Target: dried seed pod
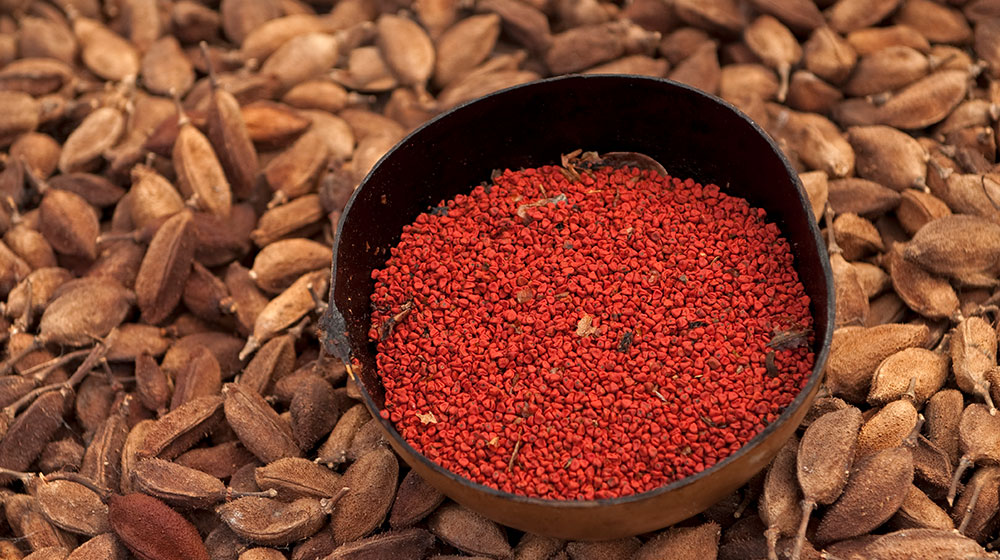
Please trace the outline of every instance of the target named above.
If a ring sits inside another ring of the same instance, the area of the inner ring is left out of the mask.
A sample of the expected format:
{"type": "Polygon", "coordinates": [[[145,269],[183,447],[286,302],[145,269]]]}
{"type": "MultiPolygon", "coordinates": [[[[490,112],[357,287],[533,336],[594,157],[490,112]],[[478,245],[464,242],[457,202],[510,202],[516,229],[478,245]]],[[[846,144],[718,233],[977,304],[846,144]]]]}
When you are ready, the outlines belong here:
{"type": "Polygon", "coordinates": [[[875,372],[867,401],[873,405],[885,405],[905,395],[910,396],[915,404],[919,405],[925,402],[943,386],[948,374],[948,361],[947,357],[923,348],[908,348],[889,356],[879,364],[875,372]]]}
{"type": "Polygon", "coordinates": [[[837,243],[843,252],[844,258],[851,261],[858,260],[874,252],[881,252],[885,249],[878,231],[871,222],[853,213],[845,213],[838,216],[833,222],[833,230],[837,243]]]}
{"type": "Polygon", "coordinates": [[[51,245],[41,233],[22,224],[16,224],[3,235],[3,240],[11,250],[24,260],[33,269],[38,269],[57,266],[56,257],[51,245]]]}
{"type": "Polygon", "coordinates": [[[422,558],[434,542],[434,536],[423,529],[412,528],[385,532],[339,546],[326,556],[326,560],[374,560],[393,557],[404,558],[422,558]]]}
{"type": "Polygon", "coordinates": [[[889,47],[898,46],[906,46],[925,53],[930,51],[931,47],[926,38],[913,28],[906,25],[894,25],[882,27],[870,27],[850,32],[847,36],[847,41],[856,51],[861,56],[867,55],[889,47]]]}
{"type": "Polygon", "coordinates": [[[730,64],[721,69],[719,88],[719,96],[734,103],[748,96],[756,95],[762,99],[771,99],[778,93],[779,84],[773,71],[762,64],[730,64]]]}
{"type": "Polygon", "coordinates": [[[434,46],[430,38],[420,26],[409,18],[383,13],[376,21],[376,44],[384,60],[402,85],[423,89],[435,68],[435,53],[434,46]]]}
{"type": "Polygon", "coordinates": [[[890,46],[861,57],[850,79],[844,84],[844,92],[849,95],[859,97],[893,91],[898,89],[924,77],[933,69],[930,59],[919,51],[908,46],[890,46]]]}
{"type": "Polygon", "coordinates": [[[120,477],[121,456],[128,434],[127,418],[128,410],[128,400],[124,402],[118,409],[112,413],[99,425],[84,454],[80,470],[80,474],[92,481],[101,488],[115,488],[119,487],[120,477]]]}
{"type": "Polygon", "coordinates": [[[799,177],[803,185],[804,189],[813,211],[813,217],[818,221],[822,215],[824,209],[828,200],[829,192],[827,177],[826,173],[821,171],[800,172],[799,177]]]}
{"type": "Polygon", "coordinates": [[[195,399],[166,414],[149,427],[137,450],[138,455],[142,457],[157,457],[167,460],[173,459],[188,449],[219,426],[223,419],[223,399],[217,396],[208,396],[195,399]]]}
{"type": "Polygon", "coordinates": [[[808,0],[751,0],[751,5],[759,11],[774,16],[796,31],[801,32],[807,32],[824,25],[825,21],[821,13],[814,3],[808,0]]]}
{"type": "Polygon", "coordinates": [[[189,275],[183,288],[182,300],[186,308],[201,319],[214,323],[225,324],[230,317],[229,294],[224,283],[203,265],[198,262],[194,261],[189,275]]]}
{"type": "Polygon", "coordinates": [[[194,348],[188,360],[177,373],[174,381],[175,385],[170,405],[170,410],[175,410],[184,404],[200,397],[218,395],[222,386],[222,378],[219,364],[213,353],[209,349],[199,345],[194,348]]]}
{"type": "Polygon", "coordinates": [[[889,519],[899,508],[906,496],[913,479],[913,464],[909,449],[896,447],[884,450],[874,455],[860,459],[853,469],[841,497],[830,506],[820,521],[814,538],[817,542],[826,543],[862,535],[876,528],[889,519]]]}
{"type": "Polygon", "coordinates": [[[843,177],[854,171],[855,157],[852,147],[844,138],[838,127],[826,118],[816,114],[795,112],[778,105],[769,105],[768,110],[773,122],[777,122],[777,126],[772,126],[772,132],[776,135],[784,138],[792,145],[801,161],[812,169],[818,169],[826,172],[829,177],[843,177]]]}
{"type": "Polygon", "coordinates": [[[104,341],[107,347],[106,360],[114,362],[128,362],[135,361],[141,353],[146,353],[152,356],[160,356],[168,349],[170,342],[164,335],[163,330],[155,326],[133,323],[123,323],[111,331],[104,341]]]}
{"type": "MultiPolygon", "coordinates": [[[[349,490],[337,505],[330,518],[330,526],[336,542],[342,544],[366,536],[381,524],[389,510],[396,493],[399,466],[395,454],[387,448],[381,448],[364,455],[349,467],[340,481],[349,490]]],[[[432,526],[432,531],[439,534],[432,526]]]]}
{"type": "Polygon", "coordinates": [[[111,527],[119,539],[138,557],[144,560],[210,560],[204,543],[194,526],[182,516],[157,498],[138,493],[131,493],[123,496],[113,495],[109,501],[109,516],[111,527]],[[157,531],[150,531],[149,527],[156,527],[157,531]]]}
{"type": "Polygon", "coordinates": [[[275,294],[287,288],[297,279],[307,272],[329,267],[332,256],[332,252],[328,246],[308,239],[296,238],[277,241],[266,246],[256,255],[250,275],[261,289],[275,294]]]}
{"type": "Polygon", "coordinates": [[[221,501],[225,496],[226,488],[218,478],[204,472],[172,462],[154,458],[139,460],[131,472],[132,488],[143,493],[157,498],[172,506],[185,509],[208,508],[221,501]]]}
{"type": "Polygon", "coordinates": [[[168,35],[153,42],[143,56],[141,63],[141,70],[143,78],[143,84],[150,92],[162,95],[169,95],[173,92],[183,96],[193,85],[195,77],[193,66],[182,50],[179,42],[174,36],[168,35]]]}
{"type": "Polygon", "coordinates": [[[328,79],[311,79],[296,85],[282,96],[281,101],[289,106],[300,109],[311,109],[335,113],[360,100],[360,96],[348,93],[343,87],[328,79]]]}
{"type": "Polygon", "coordinates": [[[721,78],[721,70],[718,58],[718,44],[714,41],[709,41],[702,44],[688,57],[682,61],[669,73],[668,78],[691,86],[709,93],[714,93],[718,91],[721,78]]]}
{"type": "Polygon", "coordinates": [[[305,452],[313,448],[317,441],[329,434],[339,418],[341,411],[338,407],[333,387],[325,380],[317,376],[307,376],[299,386],[291,401],[290,408],[292,433],[299,448],[305,452]]]}
{"type": "Polygon", "coordinates": [[[28,94],[14,91],[0,91],[0,142],[0,146],[6,147],[24,133],[30,132],[36,129],[39,123],[41,110],[40,104],[28,94]]]}
{"type": "Polygon", "coordinates": [[[893,18],[896,23],[912,27],[920,33],[929,41],[936,43],[964,44],[971,38],[972,31],[961,12],[956,9],[945,6],[929,0],[906,0],[901,6],[893,18]]]}
{"type": "Polygon", "coordinates": [[[536,53],[541,54],[546,52],[550,46],[552,41],[548,19],[545,14],[536,7],[524,2],[516,0],[485,0],[476,4],[478,12],[495,13],[500,16],[503,21],[503,31],[516,42],[536,53]]]}
{"type": "Polygon", "coordinates": [[[877,1],[873,0],[838,0],[826,13],[827,21],[832,28],[840,32],[844,33],[871,26],[879,22],[895,10],[900,5],[900,0],[877,1]]]}
{"type": "Polygon", "coordinates": [[[181,211],[184,207],[183,199],[170,182],[150,167],[143,165],[137,165],[131,170],[132,186],[129,192],[129,197],[133,202],[130,207],[132,221],[137,227],[141,228],[173,215],[181,211]]]}
{"type": "Polygon", "coordinates": [[[58,471],[75,472],[80,468],[85,450],[82,445],[70,438],[51,441],[45,447],[37,460],[40,471],[45,474],[58,471]]]}
{"type": "Polygon", "coordinates": [[[247,28],[245,37],[241,43],[240,50],[243,60],[255,59],[262,62],[289,40],[295,37],[311,33],[324,31],[325,23],[315,15],[307,14],[293,14],[282,17],[274,17],[252,28],[247,28]]]}
{"type": "Polygon", "coordinates": [[[444,495],[438,490],[425,481],[415,470],[410,470],[401,482],[389,516],[390,526],[396,529],[412,526],[423,519],[438,507],[444,500],[444,495]]]}
{"type": "Polygon", "coordinates": [[[300,498],[288,504],[274,499],[255,497],[244,497],[221,505],[217,509],[220,518],[239,536],[254,543],[276,546],[282,546],[311,536],[322,527],[326,519],[326,514],[319,500],[314,498],[300,498]]]}
{"type": "Polygon", "coordinates": [[[150,410],[164,414],[171,395],[171,390],[168,379],[154,359],[150,354],[143,352],[135,360],[136,394],[144,406],[150,410]]]}
{"type": "Polygon", "coordinates": [[[953,522],[946,512],[916,486],[911,484],[898,511],[891,519],[889,525],[897,529],[917,529],[922,528],[948,530],[954,529],[953,522]]]}
{"type": "Polygon", "coordinates": [[[241,385],[226,384],[222,391],[225,398],[225,413],[227,421],[245,447],[264,462],[269,463],[285,457],[300,457],[301,453],[293,438],[290,425],[276,413],[259,394],[241,385]]]}
{"type": "MultiPolygon", "coordinates": [[[[938,184],[931,191],[943,200],[953,212],[957,213],[977,215],[995,222],[1000,221],[1000,210],[994,207],[993,200],[1000,200],[1000,186],[1000,182],[986,175],[979,173],[950,173],[944,181],[944,185],[938,184]]],[[[929,175],[933,176],[936,172],[929,175]]]]}
{"type": "Polygon", "coordinates": [[[50,547],[56,547],[68,550],[75,548],[76,541],[73,536],[50,524],[40,511],[36,500],[32,497],[22,494],[9,494],[4,500],[4,506],[7,522],[15,536],[27,544],[28,548],[35,551],[50,547]]]}
{"type": "Polygon", "coordinates": [[[855,262],[851,264],[855,271],[859,282],[864,292],[868,298],[874,298],[887,289],[891,287],[891,280],[888,274],[878,266],[867,262],[855,262]]]}
{"type": "Polygon", "coordinates": [[[953,502],[962,475],[967,468],[975,464],[986,464],[995,465],[1000,463],[1000,417],[990,411],[985,405],[975,403],[967,406],[962,413],[958,428],[959,448],[962,456],[955,470],[947,498],[950,506],[953,502]]]}
{"type": "Polygon", "coordinates": [[[764,63],[778,72],[781,82],[776,97],[779,102],[784,101],[787,94],[789,76],[791,67],[799,62],[803,53],[801,48],[791,31],[775,18],[769,15],[762,15],[755,19],[743,32],[745,42],[752,52],[758,56],[764,63]]]}
{"type": "Polygon", "coordinates": [[[54,176],[48,179],[49,188],[71,191],[79,195],[94,207],[102,208],[113,205],[118,202],[125,193],[124,189],[112,183],[103,176],[86,173],[71,173],[54,176]]]}
{"type": "Polygon", "coordinates": [[[952,517],[960,533],[977,540],[984,539],[988,533],[988,526],[997,512],[1000,505],[1000,466],[985,466],[976,470],[957,501],[952,511],[952,517]]]}
{"type": "Polygon", "coordinates": [[[319,229],[319,222],[326,217],[319,196],[314,194],[307,194],[269,210],[260,217],[256,228],[251,233],[250,237],[258,247],[263,247],[280,239],[288,237],[307,237],[319,229]]]}
{"type": "Polygon", "coordinates": [[[274,193],[272,204],[285,202],[315,191],[320,173],[325,167],[328,156],[327,145],[320,133],[310,131],[298,138],[294,144],[264,166],[262,172],[269,186],[274,193]]]}
{"type": "Polygon", "coordinates": [[[287,557],[281,552],[272,548],[253,548],[240,553],[239,560],[283,560],[287,557]]]}
{"type": "Polygon", "coordinates": [[[952,530],[928,529],[907,529],[880,536],[864,548],[865,557],[871,560],[890,560],[909,557],[918,557],[928,560],[947,560],[957,558],[968,558],[983,557],[988,553],[974,541],[952,530]]]}
{"type": "Polygon", "coordinates": [[[767,527],[766,535],[769,551],[773,551],[779,538],[794,536],[801,522],[802,511],[800,505],[802,497],[797,477],[796,453],[799,446],[798,438],[793,436],[779,451],[769,468],[765,477],[763,489],[758,502],[758,512],[761,519],[767,527]]]}
{"type": "Polygon", "coordinates": [[[81,47],[81,58],[87,69],[105,80],[114,81],[121,81],[131,77],[132,79],[139,74],[140,66],[139,53],[135,47],[116,33],[93,19],[80,17],[73,20],[73,31],[81,47]]]}
{"type": "Polygon", "coordinates": [[[908,399],[899,399],[888,404],[878,411],[865,422],[860,431],[858,437],[856,454],[858,458],[874,454],[890,448],[899,446],[903,443],[905,438],[911,434],[917,424],[918,414],[915,405],[908,399]]]}
{"type": "Polygon", "coordinates": [[[48,134],[30,132],[22,135],[10,146],[9,155],[15,159],[20,159],[35,176],[41,179],[48,178],[57,168],[62,149],[59,143],[48,134]]]}
{"type": "Polygon", "coordinates": [[[937,123],[946,117],[966,96],[969,81],[968,72],[963,70],[940,70],[912,83],[901,90],[878,109],[877,113],[880,123],[903,129],[918,129],[937,123]]]}
{"type": "Polygon", "coordinates": [[[210,447],[197,447],[186,452],[175,459],[175,463],[201,471],[220,479],[228,479],[243,466],[251,463],[256,464],[256,457],[243,447],[239,441],[229,441],[210,447]]]}
{"type": "Polygon", "coordinates": [[[934,394],[928,401],[924,411],[928,436],[929,440],[946,453],[950,459],[952,464],[957,464],[959,457],[959,422],[964,408],[963,395],[955,389],[943,389],[934,394]]]}
{"type": "Polygon", "coordinates": [[[249,198],[253,190],[259,165],[257,153],[253,145],[248,128],[236,98],[229,92],[219,87],[213,87],[207,122],[208,126],[207,135],[231,184],[233,194],[240,198],[249,198]]]}
{"type": "Polygon", "coordinates": [[[237,262],[233,262],[228,267],[224,278],[224,282],[230,294],[241,331],[251,332],[257,315],[266,305],[268,300],[258,289],[248,270],[237,262]]]}
{"type": "Polygon", "coordinates": [[[261,74],[275,76],[281,90],[286,90],[306,80],[330,70],[336,62],[340,51],[341,42],[336,35],[314,32],[293,37],[280,46],[275,52],[268,57],[261,68],[261,74]]]}
{"type": "Polygon", "coordinates": [[[703,558],[712,558],[717,557],[721,532],[720,526],[714,522],[709,522],[701,525],[689,527],[674,527],[667,529],[648,541],[637,550],[632,558],[636,560],[653,560],[661,558],[675,558],[681,560],[703,558]]]}
{"type": "Polygon", "coordinates": [[[903,252],[904,258],[921,266],[930,272],[951,277],[963,284],[978,286],[993,286],[1000,271],[1000,226],[983,218],[965,215],[954,215],[940,218],[928,223],[916,233],[903,252]]]}
{"type": "Polygon", "coordinates": [[[736,2],[729,0],[714,0],[706,2],[701,2],[694,0],[682,0],[675,3],[674,8],[677,15],[682,21],[710,32],[726,35],[738,35],[746,25],[745,17],[736,2]]]}
{"type": "Polygon", "coordinates": [[[69,480],[56,480],[48,481],[43,479],[32,487],[32,491],[39,511],[54,525],[69,532],[93,536],[109,531],[108,508],[97,493],[83,485],[69,480]]]}
{"type": "MultiPolygon", "coordinates": [[[[494,558],[505,558],[511,554],[511,549],[503,530],[500,526],[477,513],[454,503],[450,503],[438,508],[428,520],[428,528],[445,542],[466,553],[494,558]]],[[[628,557],[639,548],[637,543],[628,554],[628,557]]]]}
{"type": "Polygon", "coordinates": [[[811,72],[804,70],[800,70],[793,73],[791,77],[786,103],[791,107],[801,111],[821,113],[829,113],[836,103],[843,99],[843,95],[840,91],[811,72]]]}
{"type": "Polygon", "coordinates": [[[806,68],[812,73],[829,82],[836,84],[840,83],[847,79],[857,62],[857,54],[852,46],[842,37],[828,27],[823,26],[817,28],[803,46],[803,61],[806,68]]]}
{"type": "Polygon", "coordinates": [[[856,170],[859,176],[901,192],[910,187],[922,185],[926,174],[926,163],[929,157],[926,151],[915,139],[891,127],[876,125],[878,126],[856,127],[848,128],[848,140],[853,147],[856,158],[856,170]]]}
{"type": "Polygon", "coordinates": [[[893,287],[902,300],[912,309],[925,317],[934,318],[951,318],[958,312],[959,302],[957,294],[946,279],[930,274],[920,267],[904,259],[899,250],[894,250],[889,253],[889,265],[893,287]]]}
{"type": "MultiPolygon", "coordinates": [[[[38,268],[32,272],[8,293],[4,314],[11,318],[19,318],[28,314],[26,318],[29,323],[33,321],[34,315],[38,310],[44,309],[57,289],[64,283],[72,278],[71,274],[63,268],[53,267],[38,268]]],[[[21,325],[26,328],[29,325],[21,325]]]]}
{"type": "Polygon", "coordinates": [[[232,192],[223,168],[209,139],[191,123],[188,117],[182,114],[178,122],[179,131],[171,152],[173,168],[178,178],[179,189],[186,196],[193,197],[198,207],[213,214],[224,217],[229,216],[232,205],[232,192]]]}
{"type": "MultiPolygon", "coordinates": [[[[624,558],[632,558],[641,546],[639,539],[635,537],[626,537],[619,539],[595,542],[574,541],[566,543],[565,554],[571,559],[624,558]]],[[[487,556],[491,558],[500,558],[500,556],[487,556]]],[[[486,556],[479,556],[486,559],[486,556]]]]}
{"type": "Polygon", "coordinates": [[[315,303],[312,293],[325,294],[329,275],[326,270],[318,270],[304,275],[297,280],[287,289],[269,302],[256,318],[252,335],[248,337],[246,345],[240,354],[241,360],[258,348],[260,344],[267,341],[282,330],[291,326],[315,308],[315,303]]]}
{"type": "Polygon", "coordinates": [[[869,309],[869,303],[865,291],[858,278],[856,269],[843,258],[841,254],[835,252],[830,259],[834,282],[836,313],[835,326],[864,325],[869,309]]]}
{"type": "Polygon", "coordinates": [[[256,101],[242,107],[241,112],[249,137],[253,142],[266,147],[280,147],[286,145],[297,137],[310,127],[311,123],[301,112],[283,104],[267,101],[256,101]]]}
{"type": "Polygon", "coordinates": [[[128,556],[125,548],[111,532],[107,532],[96,536],[83,543],[66,556],[64,560],[126,560],[128,556]]]}
{"type": "Polygon", "coordinates": [[[991,325],[981,318],[973,316],[963,320],[955,327],[950,340],[950,351],[956,383],[961,390],[984,400],[992,413],[996,412],[990,394],[990,384],[986,378],[987,372],[997,365],[997,333],[991,325]]]}
{"type": "Polygon", "coordinates": [[[247,203],[233,205],[229,217],[223,217],[203,212],[194,212],[192,226],[197,243],[194,258],[207,267],[221,266],[243,257],[250,249],[249,235],[255,225],[256,215],[252,206],[247,203]]]}
{"type": "Polygon", "coordinates": [[[58,190],[49,190],[39,206],[40,230],[54,250],[63,254],[82,257],[93,261],[97,256],[97,238],[99,231],[98,213],[82,197],[68,191],[58,190]]]}
{"type": "Polygon", "coordinates": [[[497,14],[484,14],[464,18],[446,31],[437,40],[437,51],[433,75],[435,84],[439,87],[446,86],[462,74],[470,71],[486,59],[493,50],[500,32],[501,20],[497,14]]]}
{"type": "Polygon", "coordinates": [[[990,18],[984,19],[976,23],[974,35],[974,49],[977,56],[988,63],[990,69],[990,73],[995,79],[1000,73],[1000,41],[1000,18],[990,18]]]}
{"type": "Polygon", "coordinates": [[[136,297],[128,290],[114,283],[100,282],[87,284],[84,289],[56,292],[53,299],[46,308],[39,322],[39,333],[37,338],[39,342],[63,344],[73,346],[85,346],[106,335],[123,321],[136,297]]]}
{"type": "Polygon", "coordinates": [[[333,465],[342,463],[346,460],[354,438],[362,426],[372,418],[362,404],[357,404],[344,412],[332,431],[326,442],[317,451],[318,461],[333,465]]]}
{"type": "Polygon", "coordinates": [[[153,324],[161,323],[169,316],[182,297],[181,290],[190,272],[194,249],[194,235],[192,229],[193,218],[191,212],[180,212],[168,219],[156,232],[142,261],[135,283],[137,302],[144,321],[153,324]]]}
{"type": "Polygon", "coordinates": [[[932,194],[913,189],[907,189],[902,192],[901,202],[896,210],[896,216],[902,226],[911,236],[929,222],[952,214],[946,203],[932,194]]]}
{"type": "Polygon", "coordinates": [[[254,472],[254,476],[258,486],[263,490],[274,489],[277,493],[277,498],[286,501],[304,497],[323,498],[328,498],[336,495],[344,485],[340,476],[329,469],[307,459],[290,457],[277,460],[265,466],[256,468],[254,472]]]}

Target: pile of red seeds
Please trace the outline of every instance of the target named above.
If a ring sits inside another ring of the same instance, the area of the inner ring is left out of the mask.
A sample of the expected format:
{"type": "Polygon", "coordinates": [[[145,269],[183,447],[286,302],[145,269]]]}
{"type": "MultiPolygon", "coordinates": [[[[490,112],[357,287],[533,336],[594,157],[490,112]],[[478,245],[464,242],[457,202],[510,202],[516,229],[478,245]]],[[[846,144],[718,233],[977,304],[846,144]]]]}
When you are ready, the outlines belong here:
{"type": "Polygon", "coordinates": [[[384,269],[374,271],[372,338],[378,342],[377,366],[386,389],[386,415],[414,448],[443,467],[484,485],[517,494],[564,500],[610,498],[651,490],[706,469],[740,448],[780,414],[806,383],[815,359],[806,335],[796,344],[774,344],[810,331],[809,301],[795,271],[789,246],[775,225],[765,222],[765,212],[712,186],[631,168],[586,170],[577,177],[556,165],[501,173],[493,184],[456,197],[407,226],[384,269]]]}

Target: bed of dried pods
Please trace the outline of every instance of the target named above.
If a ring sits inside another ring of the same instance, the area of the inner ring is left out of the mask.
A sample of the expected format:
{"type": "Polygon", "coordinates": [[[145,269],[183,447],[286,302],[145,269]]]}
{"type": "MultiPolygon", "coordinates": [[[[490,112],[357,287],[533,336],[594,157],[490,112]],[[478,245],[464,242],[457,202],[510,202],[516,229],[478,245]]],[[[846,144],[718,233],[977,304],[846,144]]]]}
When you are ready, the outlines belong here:
{"type": "Polygon", "coordinates": [[[1000,110],[1000,0],[546,0],[290,0],[0,0],[0,343],[0,559],[277,559],[476,558],[519,559],[987,558],[1000,529],[1000,370],[997,364],[1000,258],[1000,168],[997,157],[1000,110]],[[569,72],[618,72],[670,77],[722,96],[756,119],[778,142],[796,167],[829,241],[837,294],[837,324],[824,392],[798,434],[756,480],[690,522],[653,534],[604,543],[564,542],[508,530],[448,501],[399,462],[360,403],[341,363],[322,354],[314,327],[328,288],[332,225],[361,176],[405,133],[444,109],[500,88],[569,72]]]}

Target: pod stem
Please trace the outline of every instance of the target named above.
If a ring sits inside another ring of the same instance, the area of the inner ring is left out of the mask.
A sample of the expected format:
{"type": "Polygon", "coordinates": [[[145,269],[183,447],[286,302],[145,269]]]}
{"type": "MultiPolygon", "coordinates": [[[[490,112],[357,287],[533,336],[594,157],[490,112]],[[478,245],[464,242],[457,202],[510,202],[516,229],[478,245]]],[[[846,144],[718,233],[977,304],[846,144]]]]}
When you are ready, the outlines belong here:
{"type": "Polygon", "coordinates": [[[978,484],[972,489],[972,493],[969,501],[965,508],[965,511],[961,522],[957,529],[960,533],[965,534],[965,531],[971,519],[973,511],[977,504],[984,484],[978,484]]]}
{"type": "Polygon", "coordinates": [[[107,502],[113,493],[110,489],[99,486],[88,478],[76,472],[65,472],[61,471],[45,475],[40,475],[40,479],[44,482],[55,480],[64,480],[76,483],[81,485],[96,493],[101,498],[102,502],[107,502]]]}
{"type": "Polygon", "coordinates": [[[806,533],[810,516],[812,512],[816,507],[816,502],[812,500],[806,499],[802,501],[802,517],[790,558],[790,560],[800,560],[803,545],[806,538],[806,533]]]}
{"type": "Polygon", "coordinates": [[[962,476],[967,468],[973,464],[973,462],[968,455],[963,455],[954,473],[948,493],[947,500],[949,506],[953,506],[954,499],[957,492],[957,488],[960,482],[962,476]]]}
{"type": "Polygon", "coordinates": [[[779,560],[776,549],[779,536],[779,530],[775,527],[769,527],[765,532],[766,542],[767,540],[768,560],[779,560]]]}

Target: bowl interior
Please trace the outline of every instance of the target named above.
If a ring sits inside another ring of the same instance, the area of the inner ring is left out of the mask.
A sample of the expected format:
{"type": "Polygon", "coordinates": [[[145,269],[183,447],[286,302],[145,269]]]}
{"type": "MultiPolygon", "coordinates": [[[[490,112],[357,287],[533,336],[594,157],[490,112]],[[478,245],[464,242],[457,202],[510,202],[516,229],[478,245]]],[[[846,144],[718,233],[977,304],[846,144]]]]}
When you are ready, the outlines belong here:
{"type": "MultiPolygon", "coordinates": [[[[490,516],[501,503],[506,507],[493,517],[518,527],[527,510],[561,512],[612,504],[627,504],[694,484],[717,473],[728,478],[712,488],[736,488],[763,467],[797,425],[817,389],[832,332],[833,318],[832,280],[827,256],[797,176],[780,152],[761,129],[728,104],[689,87],[665,80],[627,76],[572,76],[541,81],[495,93],[441,115],[404,139],[373,168],[344,210],[336,237],[329,310],[322,320],[327,350],[347,361],[356,359],[360,367],[356,372],[363,398],[375,414],[384,404],[384,391],[375,372],[375,345],[367,340],[370,317],[371,271],[384,265],[390,248],[398,242],[403,227],[430,208],[487,180],[495,169],[532,167],[559,162],[560,155],[578,148],[596,151],[633,151],[648,155],[660,162],[672,176],[720,185],[726,193],[745,198],[754,206],[763,208],[789,241],[796,259],[795,267],[810,299],[814,322],[816,365],[807,386],[780,418],[731,457],[700,474],[644,494],[594,502],[563,502],[509,495],[462,479],[429,462],[406,444],[388,421],[381,421],[398,452],[423,475],[458,500],[490,516]],[[760,456],[722,473],[726,464],[752,453],[760,456]],[[526,505],[526,510],[507,512],[511,503],[526,505]],[[493,507],[476,507],[474,498],[482,498],[493,507]],[[761,448],[760,442],[779,439],[761,448]]],[[[567,531],[592,538],[607,536],[581,525],[566,517],[567,531]]],[[[662,526],[696,513],[697,506],[661,518],[662,526]]],[[[711,499],[711,492],[702,492],[703,499],[711,499]]],[[[553,528],[551,534],[570,534],[553,528]]]]}

